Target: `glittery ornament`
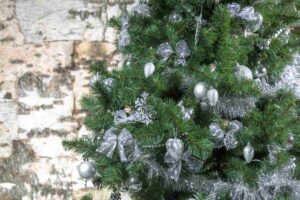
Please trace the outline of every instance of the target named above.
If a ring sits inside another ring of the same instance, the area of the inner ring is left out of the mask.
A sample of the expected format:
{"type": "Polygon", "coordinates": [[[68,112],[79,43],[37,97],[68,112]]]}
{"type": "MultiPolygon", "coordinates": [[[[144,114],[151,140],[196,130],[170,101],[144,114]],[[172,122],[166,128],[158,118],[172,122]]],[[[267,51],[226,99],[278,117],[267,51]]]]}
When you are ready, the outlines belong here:
{"type": "Polygon", "coordinates": [[[130,192],[134,193],[139,192],[142,188],[142,182],[136,177],[130,176],[132,177],[129,177],[127,184],[127,186],[130,192]]]}
{"type": "Polygon", "coordinates": [[[238,18],[239,17],[244,20],[248,21],[252,21],[256,20],[255,12],[254,7],[250,6],[248,6],[244,7],[238,14],[238,18]]]}
{"type": "Polygon", "coordinates": [[[96,171],[96,166],[94,162],[90,161],[85,161],[81,163],[80,164],[78,167],[78,171],[81,178],[88,179],[92,178],[95,175],[96,171]]]}
{"type": "Polygon", "coordinates": [[[148,5],[146,4],[140,3],[142,4],[138,4],[132,8],[132,12],[134,15],[138,15],[146,17],[150,17],[151,15],[150,9],[148,5]]]}
{"type": "Polygon", "coordinates": [[[209,89],[207,92],[207,96],[208,102],[210,106],[214,106],[216,105],[218,101],[219,95],[218,91],[216,89],[212,88],[213,89],[209,89]]]}
{"type": "Polygon", "coordinates": [[[241,10],[241,6],[240,5],[236,3],[231,3],[233,4],[227,4],[227,8],[231,15],[232,16],[237,16],[240,10],[241,10]]]}
{"type": "Polygon", "coordinates": [[[108,79],[105,79],[104,78],[103,83],[108,90],[112,90],[111,89],[113,86],[115,82],[115,79],[111,78],[106,78],[108,79]]]}
{"type": "Polygon", "coordinates": [[[155,65],[152,63],[147,63],[144,67],[144,72],[145,78],[148,78],[149,77],[154,73],[155,69],[155,65]]]}
{"type": "Polygon", "coordinates": [[[255,11],[254,17],[255,15],[255,20],[248,21],[246,24],[246,28],[249,32],[253,32],[253,33],[258,31],[262,25],[263,23],[263,17],[260,13],[256,12],[255,11]]]}
{"type": "Polygon", "coordinates": [[[234,74],[237,80],[241,81],[242,80],[251,80],[253,79],[253,75],[251,70],[247,67],[242,65],[237,64],[234,70],[234,74]]]}
{"type": "Polygon", "coordinates": [[[207,92],[207,87],[205,83],[204,82],[200,82],[196,84],[194,88],[194,94],[197,99],[202,99],[206,96],[207,92]]]}
{"type": "Polygon", "coordinates": [[[182,21],[182,15],[179,13],[175,11],[173,12],[169,15],[169,22],[173,23],[177,23],[181,21],[182,21]]]}
{"type": "Polygon", "coordinates": [[[166,43],[164,43],[160,44],[157,50],[157,54],[164,59],[162,60],[164,61],[168,60],[168,59],[173,52],[173,50],[171,46],[167,41],[166,43]]]}
{"type": "Polygon", "coordinates": [[[187,41],[182,40],[178,42],[177,41],[176,48],[176,52],[179,58],[176,61],[176,65],[184,65],[182,66],[186,65],[186,59],[189,55],[190,57],[191,52],[186,42],[187,41]]]}
{"type": "Polygon", "coordinates": [[[246,162],[246,163],[250,163],[253,159],[254,155],[254,149],[250,144],[249,142],[247,145],[247,146],[244,147],[243,152],[244,158],[246,162]]]}

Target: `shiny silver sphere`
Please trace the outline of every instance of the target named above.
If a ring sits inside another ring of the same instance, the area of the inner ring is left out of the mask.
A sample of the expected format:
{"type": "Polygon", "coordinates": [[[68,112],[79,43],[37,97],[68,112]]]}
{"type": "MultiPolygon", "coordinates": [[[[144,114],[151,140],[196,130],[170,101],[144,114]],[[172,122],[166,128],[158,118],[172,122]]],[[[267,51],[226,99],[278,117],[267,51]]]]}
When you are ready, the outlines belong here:
{"type": "Polygon", "coordinates": [[[194,94],[197,99],[203,99],[206,95],[207,91],[206,84],[204,82],[200,82],[196,84],[194,88],[194,94]]]}
{"type": "Polygon", "coordinates": [[[96,171],[96,166],[94,162],[89,161],[85,161],[81,163],[80,164],[78,167],[78,171],[81,178],[88,179],[92,178],[95,175],[96,171]]]}

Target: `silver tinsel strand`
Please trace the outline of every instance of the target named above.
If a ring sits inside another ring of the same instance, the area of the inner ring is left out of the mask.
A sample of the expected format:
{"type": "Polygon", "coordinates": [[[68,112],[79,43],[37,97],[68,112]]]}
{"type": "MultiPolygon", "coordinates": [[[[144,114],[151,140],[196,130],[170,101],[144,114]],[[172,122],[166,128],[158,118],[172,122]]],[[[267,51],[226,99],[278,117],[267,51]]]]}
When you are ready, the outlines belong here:
{"type": "Polygon", "coordinates": [[[223,97],[219,97],[219,99],[216,105],[214,106],[210,106],[207,102],[203,102],[201,103],[201,107],[203,110],[223,115],[229,118],[233,118],[242,117],[244,116],[256,107],[257,98],[253,97],[239,97],[221,96],[223,97]]]}
{"type": "Polygon", "coordinates": [[[130,40],[130,35],[128,31],[129,25],[129,17],[126,15],[125,15],[121,17],[121,30],[119,36],[118,42],[119,46],[119,48],[123,48],[130,44],[131,38],[130,40]]]}

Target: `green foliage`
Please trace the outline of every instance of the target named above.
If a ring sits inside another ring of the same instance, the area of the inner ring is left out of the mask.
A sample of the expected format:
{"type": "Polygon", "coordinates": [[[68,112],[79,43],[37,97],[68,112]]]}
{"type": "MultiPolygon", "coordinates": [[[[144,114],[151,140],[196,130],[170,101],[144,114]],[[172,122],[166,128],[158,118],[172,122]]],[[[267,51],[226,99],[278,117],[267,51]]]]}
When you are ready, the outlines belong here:
{"type": "Polygon", "coordinates": [[[87,194],[82,197],[81,198],[80,200],[93,200],[92,194],[87,194]]]}
{"type": "MultiPolygon", "coordinates": [[[[150,94],[148,103],[156,113],[153,123],[146,125],[139,123],[115,126],[119,130],[125,127],[130,131],[141,147],[149,145],[163,144],[174,135],[184,141],[185,149],[189,149],[194,157],[204,161],[204,165],[199,174],[208,178],[221,179],[225,181],[242,180],[252,187],[256,187],[256,178],[261,172],[271,171],[285,163],[292,155],[299,158],[300,140],[299,103],[289,91],[281,91],[274,97],[262,96],[254,81],[238,81],[233,74],[233,69],[237,63],[247,66],[253,71],[261,62],[267,69],[270,79],[275,80],[282,71],[284,66],[290,61],[293,53],[299,49],[299,32],[293,31],[287,43],[279,38],[272,39],[269,48],[263,49],[257,48],[261,43],[270,38],[280,29],[294,26],[299,17],[300,2],[295,0],[280,0],[276,5],[274,0],[257,1],[241,0],[236,2],[242,6],[253,5],[257,11],[263,15],[264,21],[262,28],[256,33],[246,37],[244,33],[245,25],[241,20],[231,17],[225,4],[232,2],[225,0],[218,4],[211,0],[191,0],[187,1],[177,0],[150,0],[151,18],[130,15],[130,22],[129,31],[131,38],[131,44],[122,50],[124,54],[131,55],[133,59],[132,64],[119,71],[106,72],[106,62],[92,61],[89,68],[93,74],[100,73],[102,79],[112,78],[116,80],[111,90],[104,86],[101,81],[95,83],[92,87],[92,94],[82,99],[82,106],[87,114],[84,122],[91,134],[90,138],[71,140],[63,143],[67,149],[80,153],[85,157],[95,160],[101,178],[97,179],[103,186],[118,187],[125,184],[129,176],[134,175],[143,181],[143,190],[135,195],[136,199],[150,200],[171,197],[177,199],[184,199],[193,195],[184,191],[174,192],[171,188],[164,188],[164,182],[160,176],[151,180],[147,180],[147,170],[144,164],[140,162],[128,164],[121,163],[117,154],[114,154],[112,160],[96,152],[96,148],[102,143],[103,132],[114,125],[113,118],[115,111],[129,107],[133,109],[135,100],[144,90],[150,94]],[[193,95],[193,87],[199,81],[204,82],[218,90],[220,96],[254,96],[260,98],[256,108],[239,120],[243,122],[245,128],[237,135],[238,147],[229,151],[224,148],[216,149],[208,128],[210,123],[217,122],[226,128],[227,119],[222,116],[202,110],[200,105],[193,95]],[[192,53],[188,59],[186,66],[174,66],[175,53],[164,63],[156,53],[156,49],[161,43],[169,42],[173,48],[178,41],[183,39],[188,43],[192,53]],[[272,144],[284,145],[290,132],[295,134],[295,147],[290,151],[282,151],[278,156],[278,163],[274,166],[269,163],[267,145],[272,144]],[[262,161],[248,164],[243,159],[243,148],[249,141],[255,149],[255,158],[262,161]],[[194,39],[196,24],[193,14],[197,17],[203,9],[203,17],[207,22],[201,29],[199,37],[199,44],[195,47],[194,39]],[[180,100],[184,102],[185,106],[194,108],[194,113],[192,119],[188,121],[183,121],[181,111],[177,105],[180,100]],[[156,67],[155,72],[150,78],[144,79],[143,65],[152,61],[156,67]],[[168,16],[174,11],[181,13],[183,17],[183,21],[173,24],[168,21],[168,16]],[[191,77],[191,82],[186,88],[182,88],[182,82],[187,76],[191,77]],[[212,63],[216,66],[216,70],[211,72],[212,63]]],[[[143,148],[142,150],[153,154],[158,163],[165,167],[164,161],[165,147],[143,148]]],[[[120,18],[111,18],[110,25],[120,30],[120,18]]],[[[197,193],[194,198],[201,200],[206,198],[205,194],[197,193]]],[[[296,177],[300,179],[300,167],[295,172],[296,177]]],[[[222,199],[229,199],[228,194],[223,194],[222,199]]],[[[183,169],[182,176],[189,174],[183,169]]],[[[288,194],[281,198],[289,199],[288,194]]]]}

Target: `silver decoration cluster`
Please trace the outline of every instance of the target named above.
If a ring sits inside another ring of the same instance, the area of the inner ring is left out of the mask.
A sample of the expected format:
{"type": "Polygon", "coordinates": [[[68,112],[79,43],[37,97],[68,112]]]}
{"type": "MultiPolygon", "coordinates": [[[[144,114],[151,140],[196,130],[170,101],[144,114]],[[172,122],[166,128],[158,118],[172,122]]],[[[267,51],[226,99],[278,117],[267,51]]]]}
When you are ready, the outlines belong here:
{"type": "Polygon", "coordinates": [[[139,3],[141,4],[138,4],[132,8],[131,12],[135,15],[139,15],[145,17],[149,17],[151,16],[151,12],[150,9],[148,5],[143,3],[139,3]]]}
{"type": "Polygon", "coordinates": [[[121,29],[118,40],[119,48],[123,48],[129,45],[131,41],[129,31],[128,32],[129,24],[129,17],[126,15],[125,15],[121,17],[121,29]]]}
{"type": "Polygon", "coordinates": [[[257,79],[255,80],[259,87],[262,93],[267,96],[272,96],[276,95],[277,92],[282,89],[286,89],[292,91],[297,99],[299,100],[300,98],[300,81],[299,83],[300,75],[300,54],[295,54],[292,63],[286,66],[281,74],[279,79],[274,82],[273,84],[269,84],[267,80],[268,79],[262,78],[264,79],[257,79]]]}
{"type": "Polygon", "coordinates": [[[221,129],[221,128],[218,123],[213,123],[209,125],[209,129],[211,134],[215,140],[216,148],[219,148],[224,147],[228,150],[230,150],[236,148],[238,143],[235,137],[235,134],[240,131],[243,127],[243,124],[240,122],[236,120],[229,122],[229,130],[225,132],[225,131],[221,129]]]}
{"type": "Polygon", "coordinates": [[[127,114],[124,110],[120,110],[115,112],[114,121],[115,125],[130,123],[134,123],[138,122],[143,123],[147,125],[151,123],[154,115],[153,109],[149,106],[147,104],[147,99],[149,95],[148,93],[144,92],[143,92],[141,96],[142,97],[137,98],[135,102],[135,109],[128,117],[127,114]]]}
{"type": "Polygon", "coordinates": [[[186,64],[186,59],[189,55],[190,57],[191,52],[185,40],[180,40],[180,41],[176,43],[176,47],[175,48],[178,58],[175,62],[176,65],[180,65],[185,66],[186,64]]]}
{"type": "Polygon", "coordinates": [[[279,197],[278,195],[282,194],[288,189],[292,195],[292,199],[300,199],[300,181],[293,178],[293,175],[296,167],[295,160],[296,159],[292,159],[281,168],[272,172],[262,173],[258,176],[256,188],[251,187],[246,184],[241,180],[236,180],[232,182],[226,182],[218,179],[218,180],[207,179],[206,177],[193,175],[185,178],[181,178],[177,181],[182,184],[175,184],[171,182],[166,182],[165,185],[171,188],[175,191],[194,192],[192,193],[201,192],[207,195],[207,199],[214,200],[220,199],[221,195],[225,193],[229,193],[232,200],[273,200],[279,197]]]}
{"type": "Polygon", "coordinates": [[[187,168],[188,170],[193,173],[197,173],[201,168],[203,164],[200,160],[193,158],[189,152],[185,152],[184,150],[184,146],[183,142],[179,139],[168,139],[166,143],[166,145],[167,153],[165,154],[164,161],[166,163],[170,166],[169,167],[167,171],[168,176],[171,180],[178,181],[181,172],[182,166],[182,161],[186,162],[187,168]]]}
{"type": "Polygon", "coordinates": [[[202,104],[208,104],[208,105],[213,107],[217,105],[219,98],[219,94],[217,90],[211,87],[210,89],[207,89],[207,84],[203,82],[198,82],[194,87],[194,91],[193,89],[194,94],[197,99],[202,101],[202,104]]]}
{"type": "Polygon", "coordinates": [[[96,149],[96,151],[103,154],[109,158],[112,158],[114,152],[116,148],[117,147],[118,147],[118,151],[121,162],[128,162],[132,159],[134,151],[135,146],[135,142],[132,135],[127,129],[123,128],[118,136],[117,135],[117,130],[114,128],[109,128],[105,133],[103,139],[104,140],[99,148],[96,149]]]}
{"type": "Polygon", "coordinates": [[[161,58],[162,56],[163,61],[167,61],[172,53],[173,53],[173,50],[171,46],[168,42],[164,43],[163,43],[158,46],[157,53],[161,58]]]}
{"type": "Polygon", "coordinates": [[[152,62],[150,63],[145,64],[144,69],[144,74],[145,78],[147,78],[151,76],[155,71],[155,66],[152,62]]]}
{"type": "Polygon", "coordinates": [[[223,115],[229,118],[233,118],[242,117],[253,110],[256,106],[257,98],[249,96],[250,97],[241,97],[225,96],[221,96],[223,97],[219,97],[219,101],[217,102],[216,106],[211,106],[206,102],[202,102],[201,104],[201,108],[205,111],[223,115]]]}
{"type": "Polygon", "coordinates": [[[181,111],[183,115],[183,119],[184,121],[188,121],[191,117],[193,115],[194,109],[192,108],[185,108],[183,104],[183,101],[181,101],[176,105],[178,105],[181,110],[181,111]]]}
{"type": "Polygon", "coordinates": [[[247,6],[241,9],[241,7],[240,5],[236,3],[231,3],[233,4],[228,4],[227,7],[231,15],[231,16],[240,18],[241,19],[245,21],[246,21],[246,31],[251,32],[255,32],[259,30],[262,25],[263,21],[263,17],[260,13],[256,12],[252,6],[247,6]]]}

